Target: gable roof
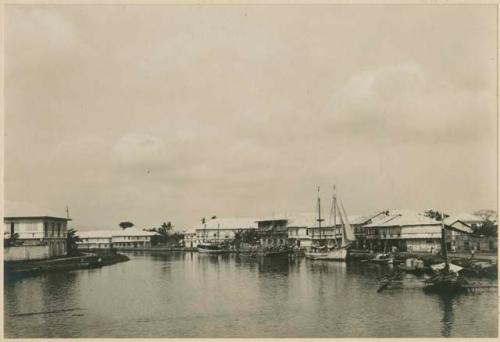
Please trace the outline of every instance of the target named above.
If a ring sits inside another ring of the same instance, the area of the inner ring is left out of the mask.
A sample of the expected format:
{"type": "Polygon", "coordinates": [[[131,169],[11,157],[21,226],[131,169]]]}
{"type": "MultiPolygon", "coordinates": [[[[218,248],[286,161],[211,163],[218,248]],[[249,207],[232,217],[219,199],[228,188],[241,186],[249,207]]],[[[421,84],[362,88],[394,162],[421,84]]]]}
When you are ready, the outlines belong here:
{"type": "Polygon", "coordinates": [[[433,225],[440,225],[441,222],[428,217],[423,214],[419,213],[412,212],[408,210],[397,210],[395,211],[389,211],[388,215],[375,220],[375,221],[370,224],[364,226],[367,227],[380,227],[403,226],[433,225]]]}
{"type": "Polygon", "coordinates": [[[445,224],[451,225],[456,222],[461,221],[463,223],[480,223],[484,222],[484,219],[478,216],[472,214],[466,213],[459,213],[461,214],[452,215],[444,220],[445,224]]]}
{"type": "Polygon", "coordinates": [[[451,224],[444,224],[449,228],[454,229],[461,232],[465,232],[471,234],[473,233],[473,231],[471,227],[467,224],[461,221],[457,220],[451,224]],[[463,226],[457,225],[455,224],[458,223],[462,223],[463,226]]]}
{"type": "MultiPolygon", "coordinates": [[[[290,218],[287,227],[293,228],[297,227],[318,228],[317,213],[303,213],[294,216],[290,218]]],[[[366,215],[348,215],[348,220],[351,225],[361,225],[383,213],[384,212],[379,212],[366,215]]],[[[324,220],[321,227],[334,227],[333,217],[324,217],[324,220]]],[[[337,217],[336,222],[337,227],[341,225],[341,221],[338,215],[337,217]]]]}

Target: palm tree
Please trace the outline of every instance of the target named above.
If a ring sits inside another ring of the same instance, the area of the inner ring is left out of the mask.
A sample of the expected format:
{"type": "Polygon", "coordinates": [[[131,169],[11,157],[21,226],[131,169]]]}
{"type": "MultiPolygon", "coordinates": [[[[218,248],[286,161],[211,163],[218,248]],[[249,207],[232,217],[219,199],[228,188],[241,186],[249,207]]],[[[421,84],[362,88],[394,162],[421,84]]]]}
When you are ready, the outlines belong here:
{"type": "Polygon", "coordinates": [[[73,229],[69,229],[67,232],[67,255],[75,255],[77,252],[77,242],[81,242],[80,238],[77,234],[77,230],[73,229]]]}
{"type": "Polygon", "coordinates": [[[14,234],[9,236],[8,238],[4,238],[4,247],[8,247],[15,246],[18,240],[19,235],[17,234],[19,233],[14,233],[14,234]]]}

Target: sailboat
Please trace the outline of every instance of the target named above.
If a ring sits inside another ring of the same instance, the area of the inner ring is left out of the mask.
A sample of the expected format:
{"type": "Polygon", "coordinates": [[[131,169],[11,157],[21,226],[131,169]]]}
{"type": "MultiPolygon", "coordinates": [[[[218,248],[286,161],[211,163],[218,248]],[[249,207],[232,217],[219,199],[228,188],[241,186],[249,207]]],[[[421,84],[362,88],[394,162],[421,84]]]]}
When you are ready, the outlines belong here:
{"type": "Polygon", "coordinates": [[[441,232],[442,237],[441,254],[445,261],[444,263],[430,266],[436,273],[430,278],[426,280],[424,289],[427,291],[449,293],[467,291],[469,287],[467,281],[458,273],[463,269],[460,266],[449,263],[447,254],[446,233],[444,223],[444,215],[443,213],[441,232]]]}
{"type": "MultiPolygon", "coordinates": [[[[348,253],[348,248],[355,240],[354,234],[344,207],[340,200],[340,206],[335,193],[335,186],[334,188],[333,204],[332,202],[334,221],[334,229],[336,229],[336,222],[337,210],[338,212],[342,227],[341,232],[342,239],[340,246],[323,246],[319,248],[312,247],[311,250],[305,252],[306,258],[314,260],[331,260],[346,261],[348,253]]],[[[318,190],[318,225],[321,233],[321,223],[323,220],[321,217],[321,208],[320,204],[319,187],[318,190]]]]}
{"type": "Polygon", "coordinates": [[[204,229],[204,239],[203,243],[199,244],[198,244],[197,248],[199,253],[207,253],[214,254],[223,253],[223,250],[219,243],[219,234],[220,226],[218,223],[217,236],[217,243],[205,242],[207,241],[206,226],[205,219],[203,219],[204,229]]]}

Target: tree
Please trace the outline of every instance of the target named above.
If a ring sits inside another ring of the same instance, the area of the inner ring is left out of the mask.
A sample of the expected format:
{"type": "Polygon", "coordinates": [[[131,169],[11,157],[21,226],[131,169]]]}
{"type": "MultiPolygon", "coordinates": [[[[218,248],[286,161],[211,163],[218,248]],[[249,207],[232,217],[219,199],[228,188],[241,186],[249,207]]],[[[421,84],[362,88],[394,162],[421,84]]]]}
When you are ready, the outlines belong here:
{"type": "Polygon", "coordinates": [[[123,229],[129,228],[134,226],[134,224],[133,223],[128,221],[123,221],[125,222],[121,222],[120,221],[119,226],[123,229]]]}
{"type": "Polygon", "coordinates": [[[483,209],[475,212],[474,211],[474,215],[481,217],[484,221],[488,221],[492,222],[496,220],[497,218],[497,213],[495,210],[483,209]]]}
{"type": "Polygon", "coordinates": [[[250,245],[256,245],[260,241],[261,235],[259,232],[253,229],[249,229],[247,230],[239,230],[234,233],[234,237],[231,242],[231,244],[239,248],[242,243],[244,243],[250,245]]]}
{"type": "Polygon", "coordinates": [[[484,236],[497,236],[497,225],[495,225],[492,221],[486,220],[482,225],[478,226],[473,226],[473,232],[475,235],[484,236]]]}
{"type": "Polygon", "coordinates": [[[67,255],[76,255],[77,253],[77,242],[81,242],[80,238],[77,234],[77,230],[73,229],[68,229],[67,234],[67,255]]]}
{"type": "Polygon", "coordinates": [[[446,218],[450,216],[450,215],[437,211],[431,209],[424,212],[424,215],[428,217],[438,221],[443,221],[443,215],[445,219],[446,218]]]}
{"type": "Polygon", "coordinates": [[[162,223],[161,228],[163,230],[166,232],[171,232],[173,230],[173,226],[171,222],[170,221],[167,223],[162,223]]]}
{"type": "Polygon", "coordinates": [[[497,236],[497,224],[495,223],[497,218],[497,212],[493,210],[484,209],[475,212],[474,215],[481,217],[484,221],[482,225],[478,226],[474,226],[473,229],[474,234],[478,235],[491,236],[497,236]]]}
{"type": "Polygon", "coordinates": [[[7,238],[4,237],[4,247],[9,247],[16,246],[18,243],[18,237],[19,237],[18,233],[15,233],[12,235],[9,234],[9,237],[7,238]]]}

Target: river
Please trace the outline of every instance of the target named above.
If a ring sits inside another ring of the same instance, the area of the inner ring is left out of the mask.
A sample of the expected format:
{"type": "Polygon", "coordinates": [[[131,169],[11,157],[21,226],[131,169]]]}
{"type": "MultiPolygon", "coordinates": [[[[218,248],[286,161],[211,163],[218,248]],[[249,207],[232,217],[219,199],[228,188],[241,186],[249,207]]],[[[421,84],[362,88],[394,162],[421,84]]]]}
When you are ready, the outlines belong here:
{"type": "Polygon", "coordinates": [[[85,337],[366,337],[497,337],[497,290],[483,291],[451,298],[424,293],[421,289],[393,290],[377,293],[377,277],[388,271],[387,266],[280,258],[252,258],[248,256],[226,255],[213,256],[179,252],[162,253],[136,252],[127,254],[131,261],[97,269],[48,274],[4,283],[4,337],[36,338],[41,337],[77,338],[85,337]]]}

